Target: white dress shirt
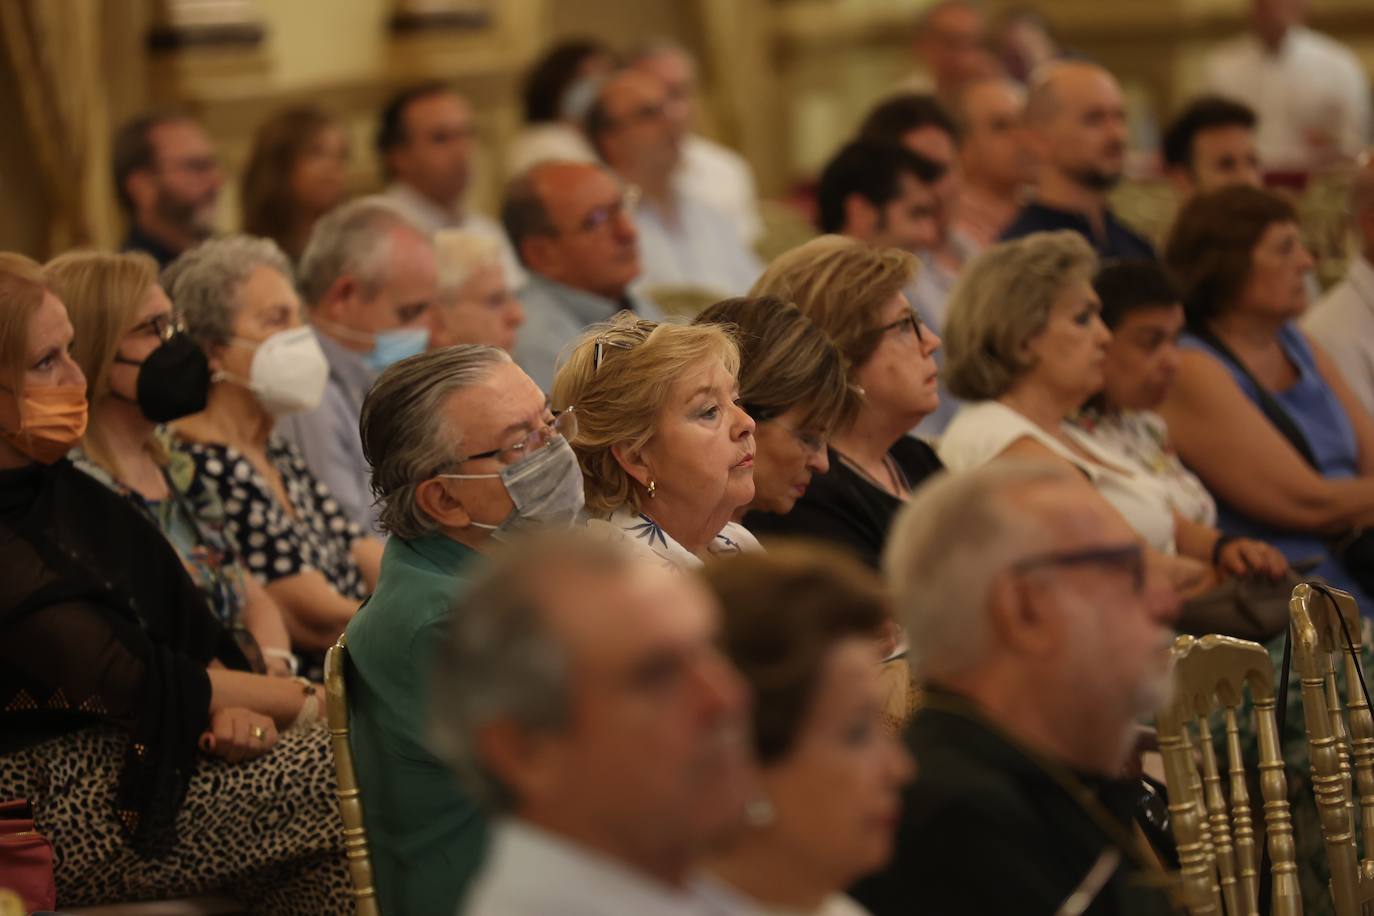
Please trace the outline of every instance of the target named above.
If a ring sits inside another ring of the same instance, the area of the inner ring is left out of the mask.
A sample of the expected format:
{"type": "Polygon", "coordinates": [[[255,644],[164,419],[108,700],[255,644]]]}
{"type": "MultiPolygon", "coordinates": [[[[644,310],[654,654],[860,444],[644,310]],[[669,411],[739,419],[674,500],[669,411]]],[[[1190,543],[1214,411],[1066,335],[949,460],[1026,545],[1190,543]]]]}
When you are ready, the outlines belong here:
{"type": "Polygon", "coordinates": [[[497,826],[486,864],[477,879],[461,912],[469,916],[664,916],[721,916],[694,888],[679,889],[665,886],[617,861],[519,820],[504,820],[497,826]]]}
{"type": "Polygon", "coordinates": [[[1301,322],[1302,328],[1332,356],[1347,384],[1352,388],[1367,412],[1374,416],[1374,266],[1364,256],[1357,256],[1351,261],[1345,278],[1311,309],[1301,322]]]}
{"type": "Polygon", "coordinates": [[[1267,168],[1302,169],[1312,167],[1317,149],[1310,144],[1309,135],[1316,133],[1331,136],[1337,149],[1353,157],[1368,143],[1370,124],[1370,96],[1368,79],[1355,55],[1345,46],[1322,34],[1298,26],[1286,34],[1277,53],[1273,53],[1253,34],[1233,39],[1214,50],[1205,61],[1205,82],[1212,91],[1247,103],[1258,115],[1256,141],[1262,164],[1267,168]]]}
{"type": "Polygon", "coordinates": [[[762,263],[740,236],[734,220],[730,215],[695,196],[678,192],[676,196],[676,220],[668,220],[655,205],[646,199],[640,201],[635,213],[635,222],[639,239],[641,275],[636,285],[651,296],[657,287],[696,287],[719,293],[721,298],[744,295],[763,270],[762,263]]]}
{"type": "Polygon", "coordinates": [[[512,291],[518,290],[525,282],[525,272],[518,262],[508,237],[499,223],[484,214],[472,211],[455,212],[439,206],[408,185],[394,181],[382,196],[424,232],[431,236],[441,229],[456,229],[495,239],[501,246],[502,264],[512,291]]]}
{"type": "Polygon", "coordinates": [[[758,207],[757,190],[752,171],[746,160],[732,149],[692,133],[686,138],[683,149],[683,158],[675,179],[680,192],[693,196],[730,215],[735,221],[739,238],[752,245],[762,233],[762,223],[758,207]]]}

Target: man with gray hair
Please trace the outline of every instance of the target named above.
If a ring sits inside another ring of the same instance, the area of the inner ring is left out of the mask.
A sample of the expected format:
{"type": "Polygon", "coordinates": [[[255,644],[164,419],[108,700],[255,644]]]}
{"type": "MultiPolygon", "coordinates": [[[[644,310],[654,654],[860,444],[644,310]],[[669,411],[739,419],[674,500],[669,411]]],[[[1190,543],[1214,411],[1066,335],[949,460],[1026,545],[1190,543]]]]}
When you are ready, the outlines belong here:
{"type": "Polygon", "coordinates": [[[471,916],[542,916],[554,913],[582,916],[703,916],[710,911],[692,876],[704,852],[741,827],[750,787],[746,687],[718,648],[718,607],[701,582],[653,563],[639,563],[625,546],[577,531],[530,541],[494,561],[456,607],[435,668],[433,734],[437,748],[501,818],[486,866],[463,911],[471,916]]]}
{"type": "Polygon", "coordinates": [[[1351,181],[1348,210],[1357,243],[1357,252],[1350,260],[1345,278],[1330,291],[1302,320],[1302,326],[1335,360],[1342,376],[1367,412],[1374,416],[1374,158],[1367,151],[1351,181]]]}
{"type": "Polygon", "coordinates": [[[377,373],[401,358],[423,352],[428,344],[429,312],[436,294],[436,269],[433,248],[427,236],[400,211],[380,197],[368,197],[341,206],[316,223],[301,260],[297,278],[302,299],[309,309],[310,324],[329,363],[329,381],[318,408],[283,419],[277,430],[298,447],[313,473],[329,487],[346,514],[366,532],[376,533],[376,517],[367,488],[367,467],[358,438],[358,419],[363,401],[377,373]]]}
{"type": "Polygon", "coordinates": [[[380,507],[380,527],[389,534],[377,587],[346,629],[352,741],[382,912],[451,915],[482,858],[486,842],[485,820],[424,742],[425,711],[433,655],[455,601],[492,539],[507,539],[524,527],[571,525],[582,510],[582,475],[564,433],[572,433],[570,411],[555,419],[542,392],[500,349],[464,344],[405,359],[382,373],[363,404],[360,423],[362,447],[372,471],[371,486],[380,507]]]}
{"type": "Polygon", "coordinates": [[[1072,470],[1009,459],[927,483],[904,508],[893,525],[884,557],[885,573],[909,641],[912,675],[927,691],[905,737],[920,766],[920,778],[906,790],[895,855],[886,870],[862,882],[853,894],[877,916],[910,916],[915,913],[1064,913],[1071,896],[1084,905],[1071,911],[1099,914],[1171,913],[1159,866],[1138,849],[1130,827],[1139,784],[1120,780],[1135,746],[1138,720],[1156,712],[1168,699],[1171,676],[1169,659],[1178,600],[1147,564],[1139,537],[1072,470]]]}

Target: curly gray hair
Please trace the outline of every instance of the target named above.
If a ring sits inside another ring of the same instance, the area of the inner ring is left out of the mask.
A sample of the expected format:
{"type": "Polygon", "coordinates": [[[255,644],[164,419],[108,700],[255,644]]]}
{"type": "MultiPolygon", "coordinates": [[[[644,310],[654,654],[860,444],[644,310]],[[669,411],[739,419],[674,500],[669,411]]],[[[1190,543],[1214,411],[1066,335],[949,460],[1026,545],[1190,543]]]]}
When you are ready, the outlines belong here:
{"type": "Polygon", "coordinates": [[[164,270],[161,276],[161,285],[173,302],[177,316],[184,325],[187,335],[205,350],[228,343],[233,334],[233,327],[240,305],[237,292],[258,267],[266,267],[281,274],[289,283],[293,280],[290,262],[274,241],[267,239],[241,234],[209,240],[185,252],[164,270]]]}

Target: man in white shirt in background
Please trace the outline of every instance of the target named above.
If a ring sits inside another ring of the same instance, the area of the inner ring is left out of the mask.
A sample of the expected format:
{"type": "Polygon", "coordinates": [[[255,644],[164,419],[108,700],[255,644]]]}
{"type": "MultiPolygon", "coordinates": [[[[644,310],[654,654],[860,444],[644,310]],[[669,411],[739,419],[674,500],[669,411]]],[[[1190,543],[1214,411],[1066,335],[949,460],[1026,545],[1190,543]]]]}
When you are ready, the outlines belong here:
{"type": "Polygon", "coordinates": [[[683,137],[669,115],[670,102],[667,89],[659,79],[639,70],[624,70],[604,82],[587,116],[586,131],[588,138],[605,163],[629,185],[637,186],[642,195],[634,214],[639,236],[643,288],[652,296],[656,288],[696,288],[721,297],[744,294],[762,271],[762,263],[739,234],[734,217],[676,183],[675,176],[682,160],[683,137]]]}
{"type": "Polygon", "coordinates": [[[625,547],[576,530],[533,538],[497,557],[458,602],[436,657],[432,717],[433,746],[499,819],[487,861],[462,910],[469,916],[702,916],[709,911],[692,878],[695,864],[706,850],[740,828],[751,787],[747,687],[719,649],[719,607],[700,582],[659,565],[637,561],[625,547]]]}
{"type": "Polygon", "coordinates": [[[738,153],[695,132],[700,114],[696,61],[683,47],[668,41],[659,41],[644,46],[631,55],[631,66],[656,78],[664,85],[667,96],[666,114],[682,145],[682,160],[674,177],[683,192],[694,195],[729,213],[735,218],[740,237],[752,245],[762,232],[754,177],[748,162],[738,153]]]}
{"type": "Polygon", "coordinates": [[[405,88],[390,100],[381,113],[376,138],[377,152],[389,184],[384,196],[429,236],[441,229],[456,228],[496,238],[503,246],[503,262],[512,288],[518,288],[525,278],[499,225],[490,217],[466,208],[465,201],[471,182],[476,135],[472,109],[468,101],[440,80],[405,88]]]}
{"type": "Polygon", "coordinates": [[[1213,50],[1205,62],[1205,83],[1211,91],[1246,103],[1258,114],[1258,146],[1263,167],[1275,170],[1311,170],[1357,155],[1369,140],[1371,109],[1369,79],[1354,54],[1340,43],[1305,27],[1306,0],[1252,0],[1251,33],[1234,39],[1213,50]]]}
{"type": "Polygon", "coordinates": [[[1365,410],[1374,416],[1374,161],[1366,154],[1360,168],[1353,178],[1349,193],[1349,211],[1358,244],[1358,253],[1350,261],[1345,278],[1308,312],[1302,321],[1302,327],[1335,361],[1345,381],[1358,397],[1365,410]]]}

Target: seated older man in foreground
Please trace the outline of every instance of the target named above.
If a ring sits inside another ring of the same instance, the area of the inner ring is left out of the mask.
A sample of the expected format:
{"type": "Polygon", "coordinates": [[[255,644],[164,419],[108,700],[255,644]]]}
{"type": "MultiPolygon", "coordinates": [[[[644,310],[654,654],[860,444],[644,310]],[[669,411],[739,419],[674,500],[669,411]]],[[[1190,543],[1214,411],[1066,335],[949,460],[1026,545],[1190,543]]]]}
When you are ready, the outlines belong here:
{"type": "Polygon", "coordinates": [[[918,913],[1056,913],[1072,895],[1081,895],[1093,915],[1171,913],[1164,874],[1131,834],[1134,785],[1117,781],[1134,749],[1137,720],[1155,713],[1170,693],[1169,651],[1177,602],[1156,573],[1147,570],[1139,539],[1072,470],[1001,458],[962,475],[939,478],[918,492],[895,522],[883,561],[910,640],[912,674],[927,686],[926,698],[907,729],[907,743],[918,762],[919,778],[907,789],[895,856],[885,871],[859,884],[854,895],[878,916],[907,916],[918,913]]]}
{"type": "Polygon", "coordinates": [[[696,916],[708,912],[691,872],[704,852],[741,826],[750,787],[747,689],[719,649],[719,609],[701,582],[658,564],[639,562],[627,546],[583,533],[564,532],[528,541],[495,560],[456,608],[435,665],[434,745],[502,818],[494,836],[491,856],[463,909],[470,916],[696,916]]]}
{"type": "Polygon", "coordinates": [[[431,660],[453,605],[493,538],[504,539],[523,527],[571,524],[582,508],[582,477],[563,433],[571,421],[552,418],[539,388],[498,348],[465,344],[402,360],[381,375],[362,406],[361,443],[371,468],[381,527],[389,533],[377,589],[346,629],[350,660],[348,679],[353,747],[364,802],[380,903],[385,913],[451,915],[482,858],[486,843],[485,819],[424,744],[424,726],[431,660]]]}

